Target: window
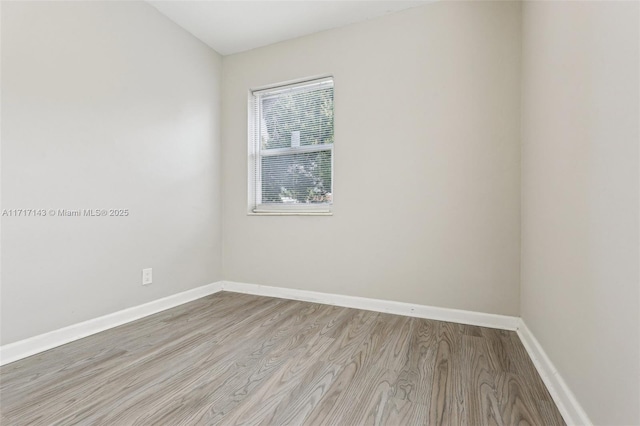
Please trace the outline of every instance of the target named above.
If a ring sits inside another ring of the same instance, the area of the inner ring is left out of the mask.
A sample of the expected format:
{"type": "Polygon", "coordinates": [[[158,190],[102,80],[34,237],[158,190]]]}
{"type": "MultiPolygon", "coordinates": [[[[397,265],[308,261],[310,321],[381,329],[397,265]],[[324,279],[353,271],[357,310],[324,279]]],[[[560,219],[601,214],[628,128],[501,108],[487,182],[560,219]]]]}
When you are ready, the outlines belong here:
{"type": "Polygon", "coordinates": [[[330,214],[333,197],[334,96],[332,77],[313,80],[252,91],[250,95],[249,140],[249,213],[262,214],[330,214]]]}

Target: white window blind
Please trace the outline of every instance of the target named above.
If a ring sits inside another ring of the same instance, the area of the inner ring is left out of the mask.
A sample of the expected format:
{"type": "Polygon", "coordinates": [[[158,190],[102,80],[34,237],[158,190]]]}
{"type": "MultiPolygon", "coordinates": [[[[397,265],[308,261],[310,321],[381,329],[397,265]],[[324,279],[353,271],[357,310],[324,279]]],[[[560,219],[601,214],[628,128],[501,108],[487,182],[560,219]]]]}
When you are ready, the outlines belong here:
{"type": "Polygon", "coordinates": [[[254,213],[312,213],[329,213],[333,200],[334,94],[332,77],[252,91],[250,97],[249,136],[249,167],[250,173],[249,202],[250,211],[254,213]]]}

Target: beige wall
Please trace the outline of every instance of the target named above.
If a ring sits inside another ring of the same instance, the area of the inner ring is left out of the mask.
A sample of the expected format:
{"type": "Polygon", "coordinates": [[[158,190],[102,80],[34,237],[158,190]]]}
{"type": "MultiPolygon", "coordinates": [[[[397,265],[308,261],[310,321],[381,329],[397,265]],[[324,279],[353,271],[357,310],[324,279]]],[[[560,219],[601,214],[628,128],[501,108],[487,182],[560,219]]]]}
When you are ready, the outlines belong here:
{"type": "Polygon", "coordinates": [[[640,347],[639,222],[639,61],[639,4],[634,2],[528,2],[524,6],[523,25],[522,280],[522,316],[594,423],[601,425],[621,425],[640,424],[640,347]]]}
{"type": "Polygon", "coordinates": [[[5,344],[219,280],[221,276],[220,257],[220,188],[219,93],[221,57],[143,2],[2,2],[2,208],[72,209],[81,208],[129,208],[129,218],[48,217],[2,217],[2,268],[1,343],[5,344]],[[153,285],[141,287],[141,268],[154,269],[153,285]]]}
{"type": "Polygon", "coordinates": [[[223,58],[223,274],[229,280],[513,315],[519,314],[520,174],[519,124],[520,6],[518,2],[438,2],[390,16],[281,43],[223,58]],[[335,201],[333,217],[247,217],[247,93],[250,88],[318,74],[332,74],[335,79],[335,201]]]}

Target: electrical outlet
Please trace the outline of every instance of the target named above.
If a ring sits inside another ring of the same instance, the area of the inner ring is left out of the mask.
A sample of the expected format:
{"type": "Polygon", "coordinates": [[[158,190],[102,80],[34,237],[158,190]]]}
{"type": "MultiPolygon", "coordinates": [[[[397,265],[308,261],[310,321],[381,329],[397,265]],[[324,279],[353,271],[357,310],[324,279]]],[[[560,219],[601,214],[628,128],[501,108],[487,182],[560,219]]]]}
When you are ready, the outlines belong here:
{"type": "Polygon", "coordinates": [[[142,285],[148,285],[152,283],[152,268],[142,269],[142,285]]]}

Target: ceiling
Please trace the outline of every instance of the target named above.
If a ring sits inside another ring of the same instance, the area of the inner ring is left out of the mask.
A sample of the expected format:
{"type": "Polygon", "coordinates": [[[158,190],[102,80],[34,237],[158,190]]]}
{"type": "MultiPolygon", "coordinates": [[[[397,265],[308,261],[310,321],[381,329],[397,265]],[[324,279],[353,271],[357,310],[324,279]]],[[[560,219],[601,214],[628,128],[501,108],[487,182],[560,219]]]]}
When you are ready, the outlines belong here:
{"type": "Polygon", "coordinates": [[[149,3],[170,19],[204,42],[222,55],[232,54],[317,32],[366,20],[424,4],[430,0],[397,1],[337,1],[327,0],[305,1],[194,1],[187,0],[176,1],[150,0],[149,3]]]}

